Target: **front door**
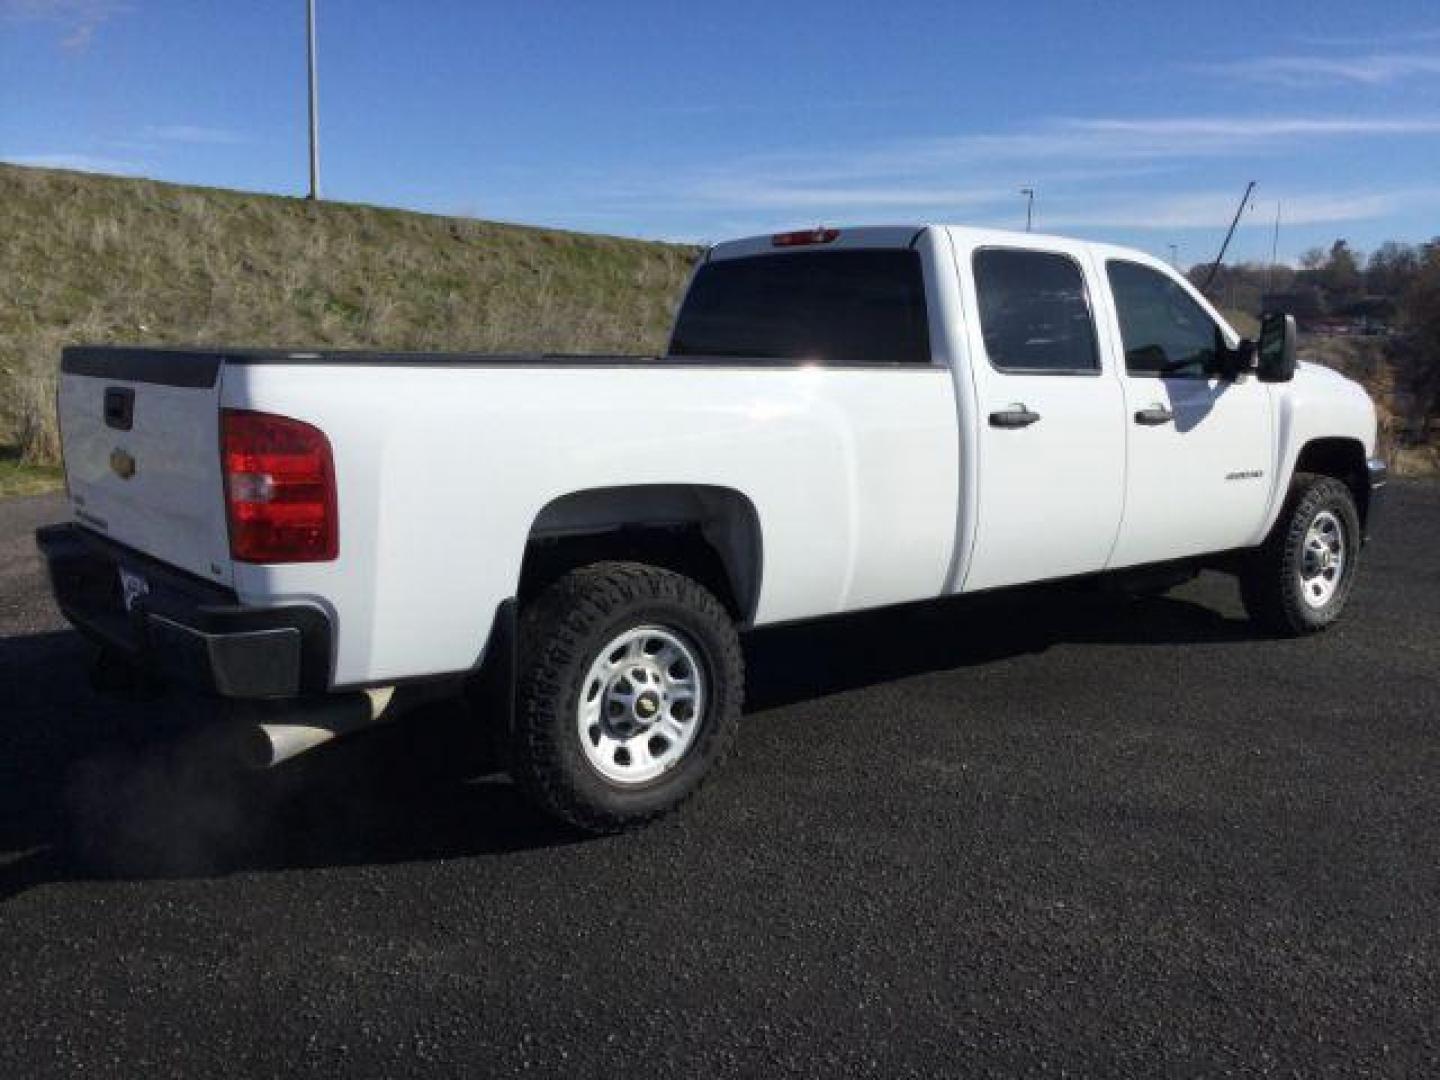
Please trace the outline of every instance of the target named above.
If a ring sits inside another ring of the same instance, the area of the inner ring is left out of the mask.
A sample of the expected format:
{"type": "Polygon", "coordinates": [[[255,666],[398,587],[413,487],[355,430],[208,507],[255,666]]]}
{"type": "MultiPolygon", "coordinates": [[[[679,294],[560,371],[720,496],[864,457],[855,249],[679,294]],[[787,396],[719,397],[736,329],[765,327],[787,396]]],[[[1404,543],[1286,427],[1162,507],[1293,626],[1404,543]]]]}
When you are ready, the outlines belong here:
{"type": "Polygon", "coordinates": [[[1123,524],[1110,566],[1121,567],[1227,550],[1249,543],[1263,522],[1270,485],[1272,433],[1269,390],[1251,374],[1227,381],[1211,374],[1218,324],[1186,287],[1163,269],[1130,259],[1112,258],[1105,261],[1107,331],[1124,359],[1123,382],[1127,416],[1127,478],[1123,524]]]}
{"type": "Polygon", "coordinates": [[[1113,546],[1120,518],[1124,486],[1125,423],[1121,387],[1101,349],[1091,302],[1095,289],[1091,266],[1082,246],[1048,241],[1033,247],[980,246],[956,249],[968,317],[970,365],[978,407],[978,510],[975,543],[963,589],[969,591],[1102,570],[1113,546]]]}

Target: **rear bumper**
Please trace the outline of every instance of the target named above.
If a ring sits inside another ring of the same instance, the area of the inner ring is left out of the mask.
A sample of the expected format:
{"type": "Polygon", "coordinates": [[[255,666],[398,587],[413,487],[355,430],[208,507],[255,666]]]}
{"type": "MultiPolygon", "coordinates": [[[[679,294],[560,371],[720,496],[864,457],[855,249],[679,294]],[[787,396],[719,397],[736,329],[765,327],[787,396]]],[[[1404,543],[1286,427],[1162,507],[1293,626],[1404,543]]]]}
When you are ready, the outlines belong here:
{"type": "Polygon", "coordinates": [[[1364,509],[1363,530],[1366,540],[1372,534],[1376,521],[1385,501],[1384,494],[1388,479],[1388,467],[1384,459],[1372,458],[1367,461],[1367,475],[1368,493],[1364,509]]]}
{"type": "Polygon", "coordinates": [[[328,688],[331,628],[323,612],[308,606],[261,608],[242,606],[232,591],[174,569],[71,523],[38,529],[35,539],[46,563],[54,595],[63,614],[83,634],[164,679],[224,697],[272,699],[324,693],[328,688]],[[127,602],[120,584],[121,568],[142,579],[149,590],[127,602]]]}

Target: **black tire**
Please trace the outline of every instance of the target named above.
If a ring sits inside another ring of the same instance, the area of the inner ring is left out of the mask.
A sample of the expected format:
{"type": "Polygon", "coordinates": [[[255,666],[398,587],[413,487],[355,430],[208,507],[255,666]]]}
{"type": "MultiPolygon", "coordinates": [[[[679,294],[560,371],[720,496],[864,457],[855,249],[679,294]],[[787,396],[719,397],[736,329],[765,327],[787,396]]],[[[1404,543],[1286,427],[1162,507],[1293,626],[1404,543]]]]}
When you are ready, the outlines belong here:
{"type": "Polygon", "coordinates": [[[743,694],[743,662],[735,624],[722,604],[697,582],[671,571],[636,563],[604,562],[573,570],[549,586],[521,615],[515,713],[508,745],[508,767],[517,784],[545,811],[590,833],[614,832],[645,824],[681,805],[721,765],[731,749],[738,727],[743,694]],[[643,783],[620,783],[601,774],[582,748],[577,711],[587,675],[603,648],[630,629],[657,626],[684,637],[703,666],[707,701],[694,721],[698,726],[688,747],[669,770],[643,783]]]}
{"type": "Polygon", "coordinates": [[[1298,636],[1324,630],[1338,620],[1351,593],[1359,563],[1361,529],[1358,512],[1351,491],[1343,482],[1327,476],[1301,473],[1295,475],[1285,505],[1264,544],[1246,555],[1239,576],[1243,603],[1250,618],[1267,630],[1285,636],[1298,636]],[[1301,574],[1307,533],[1316,519],[1327,512],[1339,521],[1344,557],[1339,570],[1339,579],[1327,601],[1317,606],[1306,600],[1301,574]]]}

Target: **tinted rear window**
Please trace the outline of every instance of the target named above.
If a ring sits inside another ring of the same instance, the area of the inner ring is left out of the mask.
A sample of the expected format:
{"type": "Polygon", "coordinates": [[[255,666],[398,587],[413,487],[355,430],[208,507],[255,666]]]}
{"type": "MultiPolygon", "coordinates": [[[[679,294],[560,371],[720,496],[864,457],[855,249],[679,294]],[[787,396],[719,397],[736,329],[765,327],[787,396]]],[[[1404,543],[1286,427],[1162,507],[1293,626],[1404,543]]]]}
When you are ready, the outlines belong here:
{"type": "Polygon", "coordinates": [[[680,312],[670,350],[673,355],[759,358],[828,364],[928,364],[930,357],[920,255],[912,250],[855,250],[782,254],[722,260],[705,264],[697,273],[680,312]]]}
{"type": "Polygon", "coordinates": [[[982,334],[991,364],[1000,371],[1031,373],[1087,373],[1099,370],[1098,348],[1084,278],[1079,266],[1069,255],[1016,249],[985,249],[974,254],[974,265],[982,334]]]}

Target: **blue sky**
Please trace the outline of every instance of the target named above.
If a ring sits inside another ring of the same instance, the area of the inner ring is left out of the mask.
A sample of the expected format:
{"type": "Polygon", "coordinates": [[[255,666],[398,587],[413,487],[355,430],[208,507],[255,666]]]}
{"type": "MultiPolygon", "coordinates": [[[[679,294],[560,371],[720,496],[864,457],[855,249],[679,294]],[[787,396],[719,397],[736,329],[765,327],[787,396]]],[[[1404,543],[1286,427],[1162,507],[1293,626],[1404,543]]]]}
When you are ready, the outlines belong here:
{"type": "MultiPolygon", "coordinates": [[[[1023,224],[1022,186],[1037,189],[1036,228],[1133,244],[1190,263],[1212,256],[1246,180],[1259,182],[1232,255],[1266,259],[1277,199],[1282,205],[1281,258],[1342,236],[1364,250],[1387,238],[1418,241],[1440,233],[1440,8],[1433,1],[1317,2],[1034,4],[726,0],[722,3],[512,0],[319,0],[323,194],[331,198],[651,238],[710,240],[801,225],[936,221],[1013,226],[1023,224]]],[[[0,159],[290,194],[305,191],[303,0],[0,0],[0,159]]]]}

